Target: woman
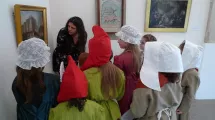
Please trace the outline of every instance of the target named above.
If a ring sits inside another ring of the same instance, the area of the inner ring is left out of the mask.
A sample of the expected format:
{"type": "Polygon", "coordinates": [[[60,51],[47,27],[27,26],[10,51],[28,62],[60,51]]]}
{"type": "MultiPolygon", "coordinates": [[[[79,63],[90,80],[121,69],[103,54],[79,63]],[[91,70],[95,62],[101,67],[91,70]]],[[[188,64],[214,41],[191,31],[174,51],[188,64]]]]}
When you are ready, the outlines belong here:
{"type": "Polygon", "coordinates": [[[125,80],[123,72],[109,61],[111,56],[111,46],[110,39],[108,36],[101,27],[97,26],[94,26],[93,29],[94,36],[89,42],[89,54],[86,60],[82,66],[81,68],[84,72],[88,81],[89,88],[88,89],[89,94],[88,95],[88,99],[93,100],[100,104],[104,108],[105,112],[105,119],[108,120],[116,120],[120,119],[121,116],[118,104],[117,105],[116,101],[113,99],[120,100],[124,94],[124,88],[125,80]]]}
{"type": "Polygon", "coordinates": [[[123,97],[119,102],[120,110],[122,115],[128,110],[129,110],[132,99],[133,90],[135,89],[139,76],[139,71],[141,66],[140,63],[141,58],[140,57],[139,42],[141,38],[141,37],[138,32],[135,28],[131,26],[126,25],[121,28],[121,29],[116,35],[119,39],[118,41],[120,48],[124,49],[124,52],[118,56],[115,56],[114,59],[114,64],[118,67],[124,72],[126,79],[125,89],[125,93],[123,97]]]}
{"type": "Polygon", "coordinates": [[[143,59],[142,59],[144,55],[144,47],[146,42],[152,42],[157,41],[156,37],[150,34],[147,34],[143,36],[140,42],[140,49],[142,50],[141,55],[141,62],[143,65],[143,59]]]}
{"type": "Polygon", "coordinates": [[[200,80],[198,70],[201,64],[201,61],[203,52],[203,48],[188,41],[184,41],[180,46],[179,48],[181,49],[182,55],[183,64],[184,68],[184,72],[182,78],[181,84],[183,89],[183,98],[181,103],[177,111],[177,112],[179,115],[179,120],[189,120],[189,112],[192,102],[195,98],[196,91],[197,91],[200,84],[200,80]]]}
{"type": "Polygon", "coordinates": [[[85,52],[85,47],[87,39],[87,35],[82,19],[78,17],[71,17],[67,22],[65,28],[63,28],[59,31],[57,39],[57,46],[53,54],[53,71],[58,73],[59,72],[60,64],[63,60],[63,62],[66,68],[67,65],[67,56],[70,55],[71,55],[77,65],[78,63],[78,58],[81,53],[85,52]]]}
{"type": "Polygon", "coordinates": [[[49,117],[49,120],[105,120],[105,117],[104,110],[101,105],[100,105],[93,101],[89,100],[86,99],[88,92],[88,85],[87,80],[84,74],[76,65],[74,61],[70,55],[68,58],[68,65],[65,72],[64,71],[62,82],[60,87],[60,91],[58,95],[58,101],[60,104],[55,108],[51,109],[49,117]]]}
{"type": "Polygon", "coordinates": [[[17,119],[20,120],[48,120],[48,116],[50,108],[54,107],[57,103],[56,98],[57,100],[57,96],[59,89],[60,79],[59,77],[52,74],[44,73],[43,74],[43,69],[45,66],[50,60],[50,56],[49,49],[43,40],[36,38],[31,38],[31,39],[23,41],[18,47],[18,60],[16,64],[17,66],[17,75],[14,80],[12,86],[12,90],[16,100],[17,104],[17,119]]]}
{"type": "Polygon", "coordinates": [[[182,94],[181,90],[182,90],[179,79],[180,75],[183,71],[182,59],[180,54],[180,50],[175,46],[169,43],[161,42],[147,42],[145,47],[144,60],[143,66],[140,72],[140,76],[141,80],[138,82],[137,87],[134,92],[131,107],[131,112],[134,118],[138,120],[177,120],[176,111],[177,108],[180,104],[182,98],[182,94]]]}

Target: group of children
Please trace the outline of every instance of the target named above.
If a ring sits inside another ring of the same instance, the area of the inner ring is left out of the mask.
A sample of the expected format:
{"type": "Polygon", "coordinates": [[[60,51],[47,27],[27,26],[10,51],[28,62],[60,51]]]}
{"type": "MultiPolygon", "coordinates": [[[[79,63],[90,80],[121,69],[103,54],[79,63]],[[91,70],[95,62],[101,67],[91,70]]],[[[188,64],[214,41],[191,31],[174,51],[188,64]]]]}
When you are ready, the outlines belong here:
{"type": "Polygon", "coordinates": [[[32,38],[21,43],[18,48],[17,75],[13,83],[12,88],[17,104],[17,116],[18,120],[97,120],[185,120],[189,120],[189,110],[193,99],[200,83],[198,72],[200,65],[203,48],[188,41],[185,41],[178,47],[166,42],[160,42],[152,35],[148,34],[141,37],[137,29],[129,25],[124,25],[121,30],[115,34],[119,38],[118,42],[120,47],[125,51],[118,56],[114,56],[114,63],[110,61],[113,55],[111,48],[111,42],[109,37],[105,31],[99,26],[93,26],[92,30],[94,35],[89,41],[89,53],[82,53],[79,57],[79,67],[70,55],[68,58],[68,64],[64,71],[63,64],[60,69],[61,83],[59,76],[42,72],[44,67],[50,60],[49,47],[41,40],[36,38],[32,38]]]}

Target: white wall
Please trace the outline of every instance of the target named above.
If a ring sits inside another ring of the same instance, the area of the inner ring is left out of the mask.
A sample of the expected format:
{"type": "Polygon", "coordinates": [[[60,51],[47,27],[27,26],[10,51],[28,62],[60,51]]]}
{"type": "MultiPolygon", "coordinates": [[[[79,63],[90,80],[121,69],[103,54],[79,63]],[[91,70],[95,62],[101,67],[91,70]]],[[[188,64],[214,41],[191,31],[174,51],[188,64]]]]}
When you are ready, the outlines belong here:
{"type": "MultiPolygon", "coordinates": [[[[215,67],[213,62],[214,58],[211,59],[211,55],[212,51],[215,51],[215,45],[211,44],[204,44],[204,38],[206,27],[208,15],[209,7],[210,0],[193,0],[192,4],[190,16],[188,29],[186,33],[151,33],[156,36],[158,40],[163,41],[167,41],[172,43],[178,45],[185,39],[193,42],[200,45],[205,46],[204,58],[203,59],[202,68],[200,69],[201,85],[199,90],[197,94],[197,99],[215,99],[215,94],[212,94],[212,91],[209,91],[209,87],[211,90],[214,85],[215,87],[215,82],[207,78],[213,78],[212,69],[213,71],[211,64],[215,67]],[[207,95],[204,93],[208,93],[207,95]]],[[[81,17],[83,19],[88,35],[88,39],[92,37],[91,27],[97,23],[96,12],[96,0],[61,0],[59,3],[59,0],[51,0],[50,5],[52,25],[52,31],[54,39],[54,44],[56,47],[56,40],[57,34],[60,28],[64,27],[66,22],[70,17],[77,16],[81,17]]],[[[126,0],[126,24],[132,25],[136,27],[144,34],[145,11],[146,0],[126,0]]],[[[116,40],[112,40],[112,48],[115,55],[120,53],[122,51],[119,47],[116,40]]]]}
{"type": "MultiPolygon", "coordinates": [[[[16,103],[13,96],[11,89],[11,85],[14,78],[16,74],[15,71],[15,63],[17,56],[16,51],[17,43],[16,45],[15,28],[14,21],[12,13],[14,4],[24,4],[29,5],[42,6],[47,7],[48,19],[48,29],[49,45],[52,51],[56,45],[56,37],[58,32],[60,28],[64,27],[67,20],[68,19],[73,16],[80,16],[84,21],[86,29],[88,33],[88,39],[92,37],[91,27],[96,23],[96,6],[95,0],[51,0],[49,5],[49,0],[0,0],[0,12],[1,16],[0,23],[0,37],[1,35],[0,54],[1,57],[0,62],[0,79],[0,116],[1,120],[15,120],[16,116],[16,103]],[[49,6],[50,6],[51,19],[50,21],[49,6]]],[[[209,5],[209,0],[193,0],[188,30],[186,33],[152,33],[159,39],[157,40],[168,41],[174,44],[178,45],[185,39],[189,40],[197,44],[205,45],[205,49],[202,66],[200,70],[201,81],[201,85],[199,90],[197,94],[197,98],[202,99],[215,99],[215,95],[213,89],[215,85],[215,81],[213,80],[215,73],[215,63],[214,65],[215,58],[214,54],[215,48],[215,44],[203,44],[204,35],[206,26],[207,16],[209,5]]],[[[145,14],[145,6],[146,0],[127,0],[126,15],[126,23],[132,25],[136,27],[143,33],[144,28],[145,14]]],[[[119,54],[122,50],[118,46],[117,41],[113,40],[112,43],[112,48],[115,54],[119,54]]],[[[45,69],[46,72],[51,72],[51,62],[45,69]]],[[[215,30],[212,30],[213,34],[215,34],[215,30]]]]}
{"type": "Polygon", "coordinates": [[[208,29],[209,29],[209,38],[208,36],[209,40],[208,42],[213,42],[214,43],[215,42],[214,37],[215,39],[215,1],[211,0],[214,2],[210,4],[213,4],[211,12],[211,16],[210,17],[208,29]]]}
{"type": "Polygon", "coordinates": [[[213,3],[211,14],[211,17],[209,21],[210,22],[208,28],[206,29],[209,29],[209,34],[208,39],[209,37],[208,43],[205,44],[204,54],[203,58],[202,65],[200,73],[201,79],[201,84],[199,89],[197,93],[197,99],[206,99],[210,98],[211,99],[215,99],[214,89],[215,81],[213,79],[215,75],[215,69],[214,71],[215,66],[215,62],[214,64],[215,58],[214,54],[215,48],[215,29],[215,3],[213,3]]]}
{"type": "MultiPolygon", "coordinates": [[[[60,0],[62,1],[56,0],[50,0],[50,8],[52,27],[52,31],[54,40],[54,44],[56,47],[56,41],[57,35],[60,29],[64,27],[67,21],[70,17],[77,16],[81,17],[84,22],[86,31],[87,31],[88,35],[88,39],[92,38],[93,34],[92,33],[92,26],[96,24],[97,23],[96,12],[96,1],[98,0],[60,0]]],[[[112,48],[115,54],[119,54],[121,51],[118,45],[117,43],[116,45],[116,41],[112,41],[112,48]]]]}
{"type": "Polygon", "coordinates": [[[61,28],[65,27],[67,21],[70,17],[77,16],[81,17],[83,19],[85,26],[85,28],[88,34],[88,38],[92,37],[91,26],[92,26],[96,23],[95,12],[95,4],[94,0],[61,0],[63,1],[55,0],[51,0],[50,3],[50,8],[52,27],[52,31],[54,39],[54,44],[56,47],[56,40],[58,33],[61,28]]]}
{"type": "MultiPolygon", "coordinates": [[[[0,13],[1,17],[0,22],[0,35],[1,37],[0,42],[1,40],[0,49],[0,57],[1,55],[0,64],[0,114],[0,119],[3,120],[16,120],[16,102],[12,93],[11,88],[12,82],[16,74],[15,69],[15,64],[17,56],[16,51],[17,46],[15,32],[15,28],[13,14],[13,6],[16,4],[24,4],[29,5],[42,6],[47,7],[48,11],[48,30],[51,31],[50,27],[51,21],[50,23],[49,5],[49,1],[47,0],[1,0],[0,3],[0,13]]],[[[50,32],[49,33],[49,47],[50,45],[53,51],[52,39],[52,36],[50,32]]],[[[49,64],[45,71],[50,72],[51,72],[51,64],[49,64]]]]}

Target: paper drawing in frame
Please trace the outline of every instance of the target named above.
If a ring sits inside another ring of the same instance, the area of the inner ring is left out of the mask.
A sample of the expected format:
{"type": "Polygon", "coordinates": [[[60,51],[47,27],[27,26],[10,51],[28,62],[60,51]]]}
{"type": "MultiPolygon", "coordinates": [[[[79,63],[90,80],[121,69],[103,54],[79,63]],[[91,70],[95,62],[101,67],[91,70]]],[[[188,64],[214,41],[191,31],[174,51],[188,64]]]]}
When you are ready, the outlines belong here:
{"type": "Polygon", "coordinates": [[[118,32],[124,23],[125,11],[125,0],[97,0],[97,14],[98,24],[108,33],[113,33],[118,32]]]}

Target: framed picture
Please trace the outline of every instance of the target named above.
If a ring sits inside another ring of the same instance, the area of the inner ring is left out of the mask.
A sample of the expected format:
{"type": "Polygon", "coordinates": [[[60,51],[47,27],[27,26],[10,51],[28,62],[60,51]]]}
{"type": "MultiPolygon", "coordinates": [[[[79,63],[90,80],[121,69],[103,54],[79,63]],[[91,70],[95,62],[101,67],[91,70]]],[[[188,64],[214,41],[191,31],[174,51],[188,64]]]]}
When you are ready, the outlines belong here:
{"type": "Polygon", "coordinates": [[[189,19],[190,12],[192,0],[147,0],[146,14],[145,27],[145,31],[148,32],[186,32],[187,30],[189,19]]]}
{"type": "Polygon", "coordinates": [[[98,16],[97,14],[98,20],[98,24],[108,33],[114,33],[119,31],[121,27],[124,23],[124,19],[125,15],[124,16],[125,10],[125,0],[97,0],[97,5],[98,11],[97,9],[98,16]]]}
{"type": "Polygon", "coordinates": [[[14,8],[15,19],[16,29],[16,34],[17,42],[18,44],[25,40],[29,39],[30,38],[35,37],[39,38],[43,40],[47,43],[48,43],[47,28],[47,12],[45,7],[30,6],[24,5],[15,5],[14,8]]]}

